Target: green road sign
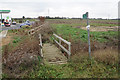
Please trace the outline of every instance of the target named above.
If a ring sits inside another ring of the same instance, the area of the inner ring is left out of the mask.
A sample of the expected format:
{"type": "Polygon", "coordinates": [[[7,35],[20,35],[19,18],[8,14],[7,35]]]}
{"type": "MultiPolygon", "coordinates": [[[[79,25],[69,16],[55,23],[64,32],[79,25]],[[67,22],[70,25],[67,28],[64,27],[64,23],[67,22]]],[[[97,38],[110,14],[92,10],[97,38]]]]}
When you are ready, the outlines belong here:
{"type": "Polygon", "coordinates": [[[87,19],[87,15],[85,14],[83,14],[83,19],[87,19]]]}
{"type": "Polygon", "coordinates": [[[88,12],[85,13],[87,14],[83,14],[83,19],[87,19],[88,17],[88,12]]]}
{"type": "Polygon", "coordinates": [[[9,10],[0,10],[0,13],[9,13],[11,11],[9,10]]]}

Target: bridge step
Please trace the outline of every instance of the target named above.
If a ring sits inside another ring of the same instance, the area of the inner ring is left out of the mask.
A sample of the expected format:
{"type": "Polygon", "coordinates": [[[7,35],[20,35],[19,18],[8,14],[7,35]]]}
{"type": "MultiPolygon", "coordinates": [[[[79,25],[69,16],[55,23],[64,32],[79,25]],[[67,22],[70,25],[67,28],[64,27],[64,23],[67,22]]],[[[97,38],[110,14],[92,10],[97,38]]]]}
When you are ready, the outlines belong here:
{"type": "Polygon", "coordinates": [[[67,61],[57,61],[55,62],[49,62],[49,64],[67,64],[67,61]]]}

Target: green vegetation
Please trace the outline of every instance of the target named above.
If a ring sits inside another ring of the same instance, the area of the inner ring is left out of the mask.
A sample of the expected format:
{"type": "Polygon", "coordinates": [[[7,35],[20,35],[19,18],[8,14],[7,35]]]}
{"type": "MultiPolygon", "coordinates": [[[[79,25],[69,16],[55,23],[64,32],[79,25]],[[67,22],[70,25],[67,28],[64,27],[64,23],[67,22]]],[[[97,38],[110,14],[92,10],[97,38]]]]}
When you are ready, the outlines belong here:
{"type": "Polygon", "coordinates": [[[115,24],[113,24],[101,23],[90,23],[91,26],[119,26],[115,24]]]}
{"type": "Polygon", "coordinates": [[[108,65],[101,63],[97,61],[96,61],[93,57],[90,61],[87,56],[79,56],[79,57],[71,59],[71,60],[68,64],[56,65],[41,65],[42,64],[38,63],[40,65],[35,66],[34,67],[33,71],[30,73],[29,73],[23,77],[36,78],[99,78],[97,77],[102,78],[116,78],[118,77],[117,70],[117,66],[113,65],[108,65]]]}
{"type": "Polygon", "coordinates": [[[7,74],[2,73],[2,78],[9,78],[7,74]]]}
{"type": "Polygon", "coordinates": [[[24,22],[28,20],[31,21],[35,21],[35,19],[23,19],[24,22]]]}
{"type": "Polygon", "coordinates": [[[3,31],[1,30],[0,30],[1,33],[3,31]]]}
{"type": "MultiPolygon", "coordinates": [[[[71,27],[74,25],[72,24],[73,25],[69,24],[53,24],[52,26],[56,34],[61,35],[64,39],[69,40],[70,35],[71,37],[74,41],[80,40],[79,39],[84,42],[87,42],[87,38],[88,36],[87,31],[79,28],[75,28],[71,27]]],[[[109,41],[109,38],[117,38],[118,34],[118,32],[116,31],[108,31],[106,32],[90,32],[91,37],[92,35],[91,39],[94,40],[98,41],[99,42],[105,42],[109,41]]]]}
{"type": "MultiPolygon", "coordinates": [[[[91,61],[89,58],[87,54],[83,52],[84,53],[77,54],[72,56],[70,61],[66,64],[57,65],[42,64],[42,57],[41,59],[38,55],[38,61],[33,61],[31,66],[19,66],[20,70],[21,71],[25,71],[25,73],[23,72],[21,77],[24,78],[118,78],[118,74],[117,70],[118,66],[118,58],[117,60],[118,55],[114,52],[110,51],[111,49],[109,51],[105,50],[102,52],[103,50],[100,50],[100,52],[97,52],[93,54],[92,55],[91,61]],[[100,54],[103,53],[104,53],[105,54],[100,54]]],[[[80,40],[83,42],[87,42],[87,38],[88,36],[87,31],[79,28],[74,28],[74,26],[80,26],[80,24],[75,23],[73,24],[52,24],[53,33],[54,32],[59,35],[63,37],[65,39],[69,41],[71,39],[75,42],[79,41],[80,40]]],[[[104,42],[108,42],[112,39],[116,39],[118,36],[118,32],[116,31],[108,31],[106,32],[90,32],[91,36],[91,40],[94,40],[102,43],[104,42]]],[[[25,35],[25,30],[29,30],[25,28],[24,29],[16,30],[10,30],[7,32],[15,34],[17,33],[18,34],[14,36],[12,42],[8,44],[8,49],[12,50],[17,47],[18,47],[20,43],[26,40],[27,41],[29,40],[27,35],[25,35]]],[[[3,77],[10,77],[6,74],[3,74],[3,77]]],[[[95,25],[101,25],[103,24],[99,24],[93,23],[95,25]]],[[[83,26],[87,25],[84,23],[82,23],[83,26]]],[[[53,41],[53,38],[50,38],[51,41],[53,41]]],[[[105,24],[106,26],[110,26],[108,23],[107,25],[105,24]]],[[[32,46],[35,50],[34,46],[32,46]]],[[[111,25],[111,26],[115,26],[113,25],[111,25]]],[[[48,30],[50,29],[45,29],[48,30]]],[[[79,53],[78,51],[77,53],[79,53]]],[[[30,45],[31,47],[31,44],[30,45]]]]}
{"type": "MultiPolygon", "coordinates": [[[[21,36],[14,36],[12,40],[12,42],[10,42],[7,46],[7,51],[8,53],[13,51],[19,46],[21,42],[22,42],[27,38],[24,36],[25,37],[21,36]]],[[[6,45],[5,45],[2,47],[3,51],[5,51],[6,47],[6,45]]],[[[3,52],[3,53],[4,53],[4,52],[3,52]]]]}
{"type": "Polygon", "coordinates": [[[26,29],[20,29],[20,30],[8,30],[8,33],[11,36],[11,42],[7,45],[2,46],[3,52],[4,53],[6,47],[7,46],[7,52],[11,52],[11,51],[14,51],[20,45],[21,42],[24,42],[25,39],[27,39],[28,37],[27,35],[24,35],[25,34],[25,31],[24,30],[26,30],[26,29]],[[21,33],[23,33],[21,34],[21,33]],[[16,35],[15,35],[16,34],[16,35]],[[23,34],[23,35],[22,35],[23,34]]]}
{"type": "Polygon", "coordinates": [[[20,41],[22,39],[18,36],[15,36],[13,42],[14,43],[16,43],[20,41]]]}
{"type": "Polygon", "coordinates": [[[25,22],[26,20],[33,21],[37,21],[34,19],[23,19],[25,20],[22,19],[20,20],[14,20],[18,23],[20,22],[18,21],[22,21],[25,22]]]}

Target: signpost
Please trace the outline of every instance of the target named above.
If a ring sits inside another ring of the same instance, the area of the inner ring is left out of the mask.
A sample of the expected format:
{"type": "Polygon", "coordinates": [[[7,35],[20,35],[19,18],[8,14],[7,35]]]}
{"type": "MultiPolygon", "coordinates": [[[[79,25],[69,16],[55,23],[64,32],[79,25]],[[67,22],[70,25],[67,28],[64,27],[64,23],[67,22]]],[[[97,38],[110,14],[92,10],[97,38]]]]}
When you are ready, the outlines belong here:
{"type": "Polygon", "coordinates": [[[9,10],[0,10],[0,13],[9,13],[11,11],[9,10]]]}
{"type": "Polygon", "coordinates": [[[90,32],[89,28],[90,28],[88,15],[88,12],[85,13],[87,14],[83,14],[83,19],[87,19],[87,26],[86,26],[88,33],[88,41],[89,51],[88,49],[89,52],[89,56],[91,60],[91,53],[90,40],[90,32]]]}
{"type": "Polygon", "coordinates": [[[1,28],[2,26],[2,13],[10,13],[10,10],[0,10],[1,16],[1,28]]]}

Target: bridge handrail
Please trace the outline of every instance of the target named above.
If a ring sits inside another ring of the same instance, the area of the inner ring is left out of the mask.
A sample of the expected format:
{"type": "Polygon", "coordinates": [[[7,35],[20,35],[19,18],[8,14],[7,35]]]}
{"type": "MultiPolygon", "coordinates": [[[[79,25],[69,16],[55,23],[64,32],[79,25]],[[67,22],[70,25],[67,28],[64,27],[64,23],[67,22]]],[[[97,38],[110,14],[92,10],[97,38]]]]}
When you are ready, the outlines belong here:
{"type": "Polygon", "coordinates": [[[69,42],[55,34],[53,34],[55,37],[59,39],[59,43],[57,40],[53,40],[66,52],[69,56],[70,58],[71,52],[71,42],[69,42]],[[68,45],[68,50],[63,46],[61,45],[61,41],[62,41],[68,45]]]}

